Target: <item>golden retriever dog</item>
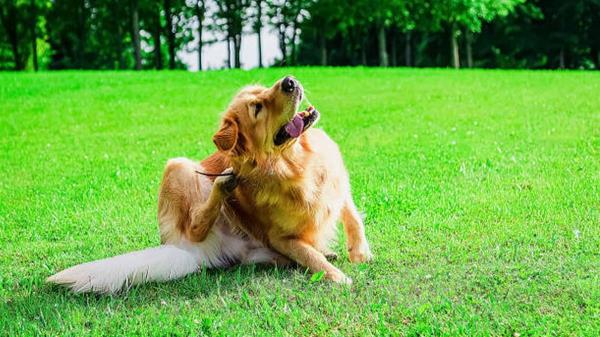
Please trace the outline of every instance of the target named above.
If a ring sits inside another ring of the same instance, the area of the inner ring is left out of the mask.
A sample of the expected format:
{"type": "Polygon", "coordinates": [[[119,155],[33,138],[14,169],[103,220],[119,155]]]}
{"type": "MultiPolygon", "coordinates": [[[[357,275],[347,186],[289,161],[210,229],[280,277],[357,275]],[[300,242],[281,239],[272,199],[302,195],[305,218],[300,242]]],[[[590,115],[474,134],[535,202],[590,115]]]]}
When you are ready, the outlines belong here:
{"type": "Polygon", "coordinates": [[[281,265],[293,261],[313,272],[325,271],[325,278],[338,283],[351,284],[351,279],[329,262],[328,257],[336,256],[329,247],[336,235],[336,224],[341,219],[346,235],[350,261],[358,263],[371,260],[372,256],[365,235],[363,222],[352,199],[348,175],[337,145],[322,130],[311,128],[319,119],[319,112],[312,108],[297,112],[304,97],[303,87],[295,78],[288,76],[276,82],[272,87],[250,86],[243,89],[235,96],[222,118],[219,129],[213,138],[218,151],[199,163],[183,158],[172,159],[167,162],[159,193],[158,216],[162,246],[74,266],[48,278],[49,282],[65,285],[78,292],[114,293],[139,283],[176,279],[203,268],[228,266],[237,263],[269,263],[281,265]]]}

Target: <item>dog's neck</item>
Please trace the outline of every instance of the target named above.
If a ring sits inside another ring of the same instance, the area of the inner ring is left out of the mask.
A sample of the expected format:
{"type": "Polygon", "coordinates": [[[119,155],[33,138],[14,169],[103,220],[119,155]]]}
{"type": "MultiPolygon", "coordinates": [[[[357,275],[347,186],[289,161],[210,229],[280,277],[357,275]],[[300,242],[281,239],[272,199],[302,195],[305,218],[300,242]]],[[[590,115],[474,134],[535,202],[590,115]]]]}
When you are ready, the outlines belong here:
{"type": "Polygon", "coordinates": [[[240,183],[249,183],[256,186],[270,182],[281,182],[293,180],[298,180],[302,174],[306,165],[310,160],[312,152],[303,141],[296,141],[284,150],[268,153],[262,153],[251,158],[232,158],[231,161],[235,174],[240,178],[240,183]]]}

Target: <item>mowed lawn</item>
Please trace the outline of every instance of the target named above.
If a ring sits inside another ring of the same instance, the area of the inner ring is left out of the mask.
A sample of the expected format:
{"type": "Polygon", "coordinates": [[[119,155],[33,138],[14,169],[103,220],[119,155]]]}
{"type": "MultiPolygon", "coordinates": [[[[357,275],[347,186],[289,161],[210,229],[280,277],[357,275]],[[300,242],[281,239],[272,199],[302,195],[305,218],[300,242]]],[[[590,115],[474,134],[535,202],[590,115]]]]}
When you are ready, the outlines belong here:
{"type": "Polygon", "coordinates": [[[246,71],[182,72],[76,72],[0,75],[0,335],[219,335],[318,335],[327,336],[406,335],[533,336],[600,335],[600,72],[487,71],[345,68],[300,68],[246,71]],[[76,295],[44,283],[45,277],[72,265],[159,244],[156,216],[157,191],[166,159],[181,156],[201,159],[215,150],[211,137],[217,128],[220,114],[238,89],[249,83],[270,84],[286,74],[293,74],[304,84],[311,102],[323,113],[319,125],[339,144],[350,172],[355,202],[366,214],[366,231],[376,259],[368,265],[349,264],[342,234],[334,249],[341,255],[336,264],[354,280],[352,288],[313,281],[305,270],[250,266],[203,271],[179,281],[141,286],[121,296],[76,295]]]}

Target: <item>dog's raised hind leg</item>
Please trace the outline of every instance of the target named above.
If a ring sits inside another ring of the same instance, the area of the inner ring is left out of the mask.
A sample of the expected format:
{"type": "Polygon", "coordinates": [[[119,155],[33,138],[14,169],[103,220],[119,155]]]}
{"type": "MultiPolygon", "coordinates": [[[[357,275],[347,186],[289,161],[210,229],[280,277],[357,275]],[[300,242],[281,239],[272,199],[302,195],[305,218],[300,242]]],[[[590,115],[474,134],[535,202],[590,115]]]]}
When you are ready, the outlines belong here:
{"type": "MultiPolygon", "coordinates": [[[[193,205],[190,211],[191,219],[191,224],[188,229],[187,234],[190,241],[195,242],[199,242],[204,241],[221,212],[221,208],[226,197],[228,197],[238,184],[235,175],[230,175],[226,176],[221,176],[215,179],[212,189],[208,198],[203,204],[193,205]]],[[[232,169],[226,169],[222,174],[228,174],[232,172],[232,169]]]]}

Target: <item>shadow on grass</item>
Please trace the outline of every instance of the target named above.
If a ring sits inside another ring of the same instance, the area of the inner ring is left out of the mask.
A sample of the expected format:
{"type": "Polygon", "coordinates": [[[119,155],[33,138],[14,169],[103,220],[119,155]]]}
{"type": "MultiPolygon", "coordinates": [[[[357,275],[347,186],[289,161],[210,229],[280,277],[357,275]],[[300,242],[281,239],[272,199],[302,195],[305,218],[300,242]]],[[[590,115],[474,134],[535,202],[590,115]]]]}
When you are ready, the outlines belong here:
{"type": "Polygon", "coordinates": [[[278,267],[267,265],[237,265],[229,268],[215,269],[205,269],[178,280],[160,283],[154,282],[133,287],[128,291],[124,291],[115,295],[85,294],[75,294],[66,288],[41,282],[33,285],[28,289],[22,289],[23,293],[8,300],[5,307],[0,309],[0,315],[4,316],[10,332],[10,326],[19,330],[24,326],[35,326],[34,330],[52,328],[57,328],[64,324],[70,325],[73,316],[90,324],[100,316],[111,316],[113,311],[139,313],[139,309],[144,310],[149,309],[171,311],[176,310],[187,303],[193,302],[196,308],[199,301],[214,305],[226,305],[224,298],[228,300],[237,299],[237,295],[258,287],[263,287],[276,282],[281,284],[287,280],[297,279],[293,274],[303,273],[303,269],[295,266],[285,267],[278,267]]]}
{"type": "Polygon", "coordinates": [[[245,287],[259,280],[280,280],[289,279],[294,273],[302,272],[303,268],[297,266],[277,267],[265,264],[259,265],[236,265],[225,268],[218,268],[204,269],[179,279],[166,282],[152,282],[135,286],[126,291],[120,292],[114,295],[90,294],[75,294],[63,287],[48,284],[45,288],[47,294],[58,293],[64,296],[74,298],[82,297],[101,301],[106,298],[132,303],[139,301],[143,302],[149,299],[163,298],[162,295],[172,298],[195,299],[212,295],[217,291],[226,291],[245,287]]]}

